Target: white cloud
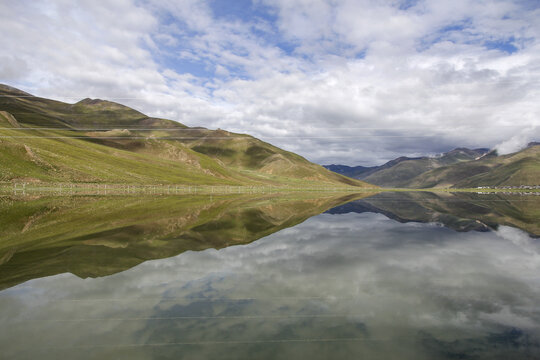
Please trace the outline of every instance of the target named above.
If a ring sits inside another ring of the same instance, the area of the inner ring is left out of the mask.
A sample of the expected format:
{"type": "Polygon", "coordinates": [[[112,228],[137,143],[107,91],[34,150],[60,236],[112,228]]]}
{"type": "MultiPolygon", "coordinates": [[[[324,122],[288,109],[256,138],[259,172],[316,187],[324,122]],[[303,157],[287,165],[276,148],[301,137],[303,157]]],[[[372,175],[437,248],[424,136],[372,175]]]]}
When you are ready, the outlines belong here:
{"type": "Polygon", "coordinates": [[[29,70],[27,63],[23,60],[15,56],[0,56],[0,78],[5,79],[11,81],[15,81],[23,77],[29,70]]]}
{"type": "Polygon", "coordinates": [[[252,134],[321,163],[376,164],[401,155],[434,154],[457,146],[492,147],[509,139],[521,139],[526,129],[539,127],[540,45],[538,41],[540,8],[520,2],[504,1],[490,2],[463,0],[448,2],[417,2],[405,10],[393,2],[363,1],[255,1],[253,7],[261,11],[252,16],[238,14],[236,18],[219,16],[207,1],[119,1],[107,6],[98,2],[51,1],[45,2],[3,2],[0,9],[7,17],[0,25],[3,35],[0,41],[6,59],[0,67],[0,81],[40,95],[74,101],[88,96],[117,100],[151,115],[171,118],[193,126],[219,127],[252,134]]]}
{"type": "Polygon", "coordinates": [[[499,155],[504,155],[516,152],[526,147],[528,143],[535,139],[538,136],[540,136],[540,128],[536,127],[531,127],[522,130],[521,132],[507,140],[499,144],[494,147],[499,155]]]}

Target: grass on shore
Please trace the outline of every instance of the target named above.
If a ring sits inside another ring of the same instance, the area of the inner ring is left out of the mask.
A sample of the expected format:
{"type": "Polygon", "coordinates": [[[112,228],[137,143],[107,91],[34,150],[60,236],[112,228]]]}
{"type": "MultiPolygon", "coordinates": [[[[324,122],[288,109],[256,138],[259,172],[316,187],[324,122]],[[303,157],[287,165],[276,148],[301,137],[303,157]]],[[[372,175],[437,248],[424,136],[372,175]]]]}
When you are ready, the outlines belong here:
{"type": "Polygon", "coordinates": [[[215,185],[157,184],[80,183],[37,183],[15,182],[0,182],[0,195],[83,195],[146,195],[203,194],[257,194],[266,193],[331,192],[357,193],[362,192],[374,193],[383,192],[436,192],[459,193],[540,193],[540,189],[513,189],[485,188],[481,189],[473,188],[425,188],[421,189],[399,188],[361,188],[349,186],[322,185],[314,183],[298,181],[285,185],[225,185],[219,184],[215,185]]]}

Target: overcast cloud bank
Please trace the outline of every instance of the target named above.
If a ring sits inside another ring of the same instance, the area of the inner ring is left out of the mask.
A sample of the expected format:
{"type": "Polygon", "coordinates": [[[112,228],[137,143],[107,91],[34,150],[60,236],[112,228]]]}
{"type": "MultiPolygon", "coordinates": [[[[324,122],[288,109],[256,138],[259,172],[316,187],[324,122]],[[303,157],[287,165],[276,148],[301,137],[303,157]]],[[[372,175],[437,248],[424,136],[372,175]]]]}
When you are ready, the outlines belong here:
{"type": "Polygon", "coordinates": [[[150,115],[173,119],[191,126],[203,126],[247,133],[302,155],[315,162],[374,165],[402,155],[414,156],[436,154],[458,146],[499,148],[499,152],[510,152],[540,137],[540,45],[538,40],[540,8],[537,1],[351,1],[266,0],[242,1],[129,1],[105,2],[52,0],[48,1],[3,1],[0,6],[4,18],[1,24],[0,81],[37,95],[72,102],[88,97],[108,99],[129,105],[150,115]]]}

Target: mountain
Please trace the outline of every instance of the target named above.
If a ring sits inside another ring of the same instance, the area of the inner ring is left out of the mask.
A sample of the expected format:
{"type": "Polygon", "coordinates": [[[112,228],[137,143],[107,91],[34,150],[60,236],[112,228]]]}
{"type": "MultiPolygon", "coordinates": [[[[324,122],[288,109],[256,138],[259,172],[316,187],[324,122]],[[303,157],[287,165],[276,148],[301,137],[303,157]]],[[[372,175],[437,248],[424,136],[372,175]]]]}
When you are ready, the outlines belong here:
{"type": "Polygon", "coordinates": [[[37,97],[6,85],[0,85],[0,181],[59,182],[155,183],[248,185],[295,186],[317,186],[321,185],[366,187],[368,184],[329,171],[296,154],[281,149],[248,135],[232,133],[224,130],[210,130],[199,127],[189,127],[171,120],[149,117],[138,111],[117,103],[96,99],[85,99],[73,104],[37,97]]]}
{"type": "MultiPolygon", "coordinates": [[[[485,186],[507,186],[540,185],[540,143],[530,142],[526,148],[515,153],[499,156],[495,150],[458,148],[436,157],[427,157],[413,158],[401,157],[393,160],[381,166],[359,169],[354,177],[379,186],[403,188],[433,188],[437,187],[470,188],[485,186]]],[[[340,165],[332,165],[327,168],[345,175],[354,175],[355,169],[340,165]]]]}
{"type": "Polygon", "coordinates": [[[366,173],[370,172],[374,172],[377,167],[373,167],[355,166],[353,167],[345,165],[339,165],[333,164],[331,165],[322,165],[327,169],[336,173],[344,175],[353,178],[359,178],[363,177],[366,173]]]}
{"type": "Polygon", "coordinates": [[[417,188],[444,187],[465,188],[487,186],[510,186],[533,185],[540,185],[540,145],[532,143],[528,147],[515,153],[499,156],[493,153],[476,160],[454,164],[438,168],[424,173],[414,178],[407,186],[417,188]]]}
{"type": "Polygon", "coordinates": [[[171,257],[189,250],[196,251],[212,248],[218,249],[233,245],[246,244],[285,228],[293,226],[328,209],[349,201],[373,194],[349,194],[298,192],[289,194],[197,196],[158,196],[154,197],[122,196],[27,197],[23,198],[0,197],[0,239],[0,289],[7,288],[31,279],[69,272],[83,278],[105,276],[126,270],[147,260],[171,257]]]}
{"type": "Polygon", "coordinates": [[[368,167],[356,166],[358,167],[350,167],[342,165],[326,165],[324,167],[332,171],[377,185],[387,187],[409,187],[410,181],[419,175],[434,169],[452,164],[473,160],[488,153],[490,149],[477,149],[457,148],[436,157],[417,157],[413,158],[407,157],[400,157],[390,161],[380,166],[368,167]]]}

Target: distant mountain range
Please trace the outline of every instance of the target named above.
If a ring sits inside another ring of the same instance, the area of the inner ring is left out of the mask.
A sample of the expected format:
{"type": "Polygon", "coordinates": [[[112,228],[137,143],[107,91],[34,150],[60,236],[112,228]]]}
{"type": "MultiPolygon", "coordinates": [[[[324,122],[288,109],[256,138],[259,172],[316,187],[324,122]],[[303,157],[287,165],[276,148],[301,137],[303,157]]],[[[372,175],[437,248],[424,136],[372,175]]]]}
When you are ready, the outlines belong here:
{"type": "Polygon", "coordinates": [[[37,97],[9,86],[0,84],[0,181],[53,182],[104,182],[113,183],[221,185],[310,186],[326,185],[367,187],[367,183],[337,174],[310,162],[298,155],[281,149],[248,135],[232,133],[224,130],[210,130],[200,127],[189,127],[174,121],[150,117],[121,104],[97,99],[85,99],[73,104],[37,97]]]}
{"type": "Polygon", "coordinates": [[[460,188],[484,186],[505,186],[540,185],[540,143],[532,142],[528,147],[516,153],[500,156],[495,152],[484,148],[476,149],[458,148],[436,157],[419,157],[415,158],[401,157],[390,161],[381,166],[367,167],[351,167],[343,165],[324,165],[331,171],[365,181],[379,186],[395,188],[417,188],[450,187],[460,188]]]}

